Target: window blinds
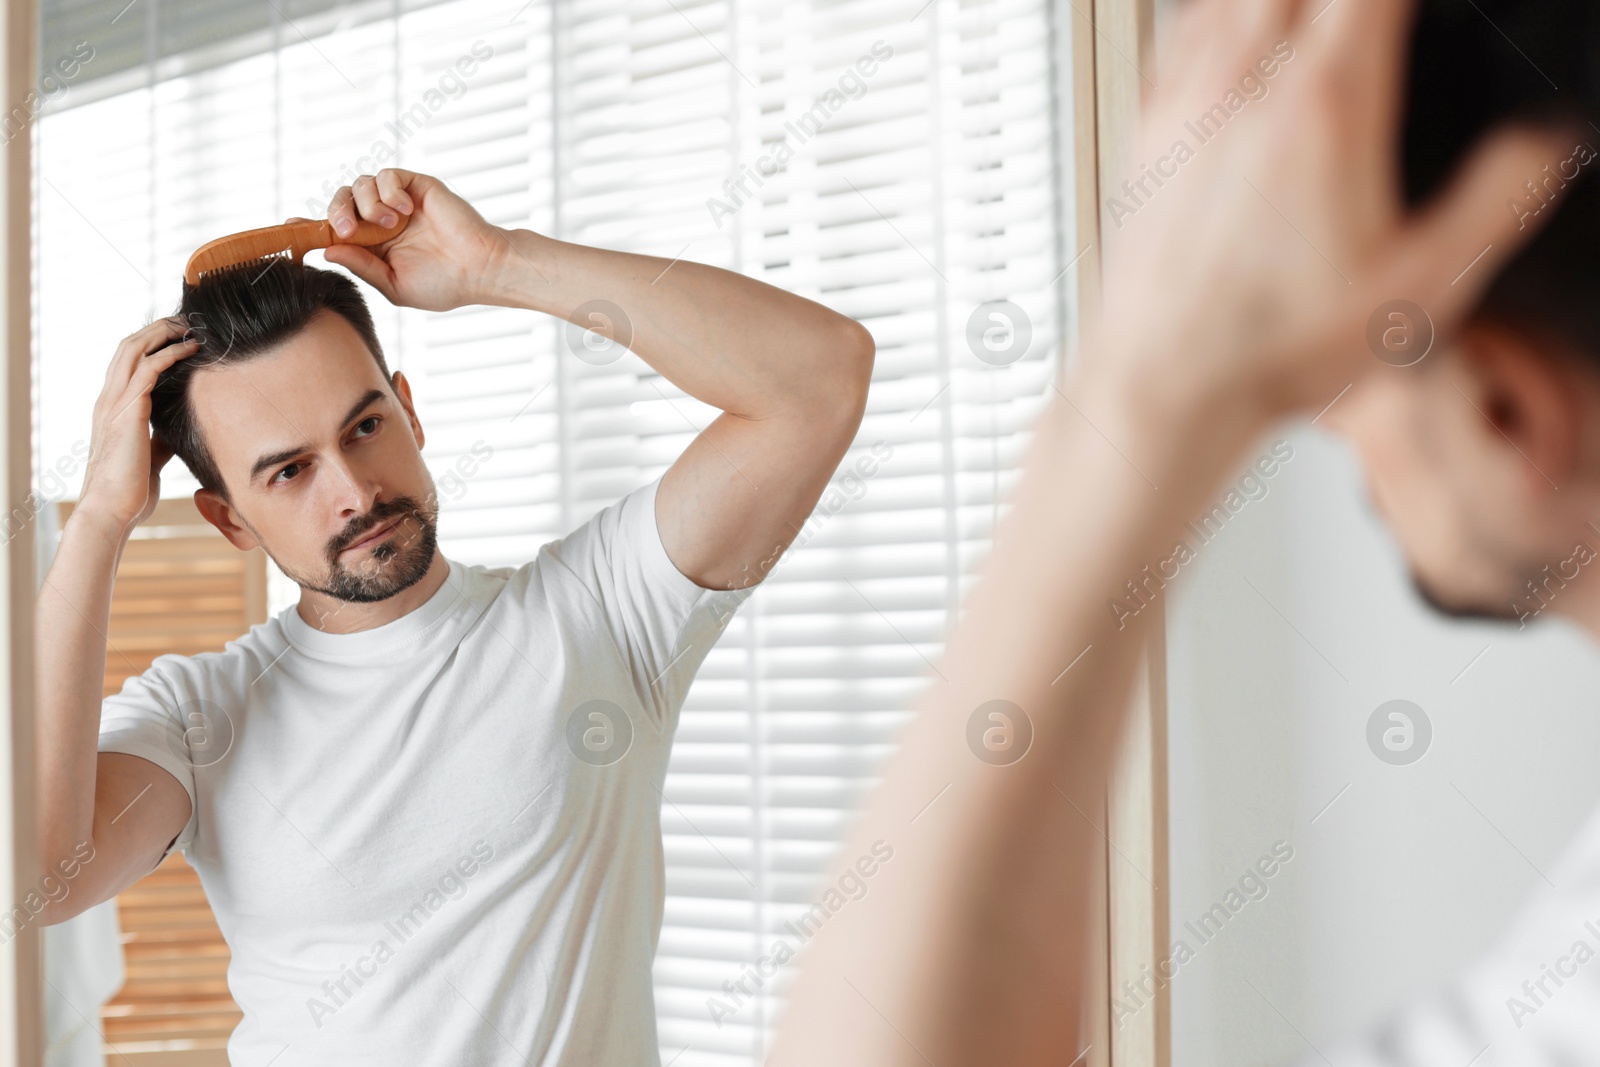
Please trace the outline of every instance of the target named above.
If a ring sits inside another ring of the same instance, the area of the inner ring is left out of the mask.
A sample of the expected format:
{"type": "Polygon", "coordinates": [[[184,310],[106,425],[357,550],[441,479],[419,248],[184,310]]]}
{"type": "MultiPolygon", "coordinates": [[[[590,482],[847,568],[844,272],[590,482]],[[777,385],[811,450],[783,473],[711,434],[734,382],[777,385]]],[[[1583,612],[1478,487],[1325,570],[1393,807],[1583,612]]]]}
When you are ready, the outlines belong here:
{"type": "MultiPolygon", "coordinates": [[[[662,807],[668,896],[655,973],[663,1064],[703,1067],[758,1064],[782,1004],[800,921],[938,652],[1055,374],[1071,261],[1063,102],[1052,96],[1069,21],[1051,0],[479,0],[423,4],[140,0],[111,24],[127,0],[45,3],[44,62],[87,39],[98,51],[39,121],[38,459],[41,472],[89,433],[89,411],[116,341],[153,316],[172,312],[186,255],[210,236],[324,211],[329,193],[358,173],[392,163],[440,176],[497,225],[529,227],[567,240],[722,265],[820,301],[866,324],[878,342],[875,382],[859,438],[811,521],[708,658],[684,708],[662,807]]],[[[613,361],[577,358],[571,328],[533,314],[480,306],[438,315],[394,308],[367,290],[391,364],[412,378],[441,500],[443,550],[466,563],[514,564],[663,469],[713,416],[628,353],[613,361]]],[[[192,492],[187,473],[172,467],[164,493],[192,492]]],[[[274,610],[293,595],[279,579],[274,610]]]]}

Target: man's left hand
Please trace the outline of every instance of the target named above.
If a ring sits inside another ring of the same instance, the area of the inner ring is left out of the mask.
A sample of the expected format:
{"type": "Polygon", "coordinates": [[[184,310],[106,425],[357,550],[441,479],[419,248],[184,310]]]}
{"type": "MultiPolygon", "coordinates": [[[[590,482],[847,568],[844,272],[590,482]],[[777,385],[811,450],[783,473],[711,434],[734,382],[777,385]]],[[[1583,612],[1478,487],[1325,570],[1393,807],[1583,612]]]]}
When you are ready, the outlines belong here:
{"type": "Polygon", "coordinates": [[[487,222],[474,208],[435,177],[396,168],[384,168],[375,175],[362,175],[334,193],[327,214],[337,233],[352,231],[357,218],[392,226],[403,214],[412,216],[404,231],[389,241],[373,246],[334,244],[323,251],[326,262],[342,266],[378,290],[393,304],[438,312],[484,301],[508,240],[502,231],[487,222]]]}

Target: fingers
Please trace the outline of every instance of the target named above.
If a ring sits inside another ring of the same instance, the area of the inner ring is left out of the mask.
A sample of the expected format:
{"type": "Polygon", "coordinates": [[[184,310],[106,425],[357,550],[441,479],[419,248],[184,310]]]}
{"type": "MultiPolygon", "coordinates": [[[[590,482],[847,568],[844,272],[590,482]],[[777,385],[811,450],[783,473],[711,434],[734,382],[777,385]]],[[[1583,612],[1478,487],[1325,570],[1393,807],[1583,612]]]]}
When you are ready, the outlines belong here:
{"type": "Polygon", "coordinates": [[[1314,27],[1322,32],[1330,47],[1341,49],[1386,47],[1390,45],[1410,23],[1416,12],[1416,0],[1303,0],[1299,4],[1302,27],[1314,27]]]}
{"type": "Polygon", "coordinates": [[[324,261],[347,269],[382,293],[392,303],[396,303],[394,271],[385,260],[363,247],[356,245],[338,244],[324,250],[324,261]]]}
{"type": "Polygon", "coordinates": [[[1525,187],[1530,180],[1540,182],[1546,165],[1553,170],[1573,156],[1581,135],[1567,129],[1505,128],[1489,136],[1472,154],[1446,189],[1415,223],[1400,261],[1401,285],[1408,284],[1433,316],[1452,322],[1469,312],[1506,262],[1558,212],[1551,206],[1536,211],[1525,187]]]}
{"type": "Polygon", "coordinates": [[[128,390],[138,392],[149,392],[162,372],[180,360],[194,354],[203,342],[199,338],[176,342],[145,356],[129,378],[128,390]]]}
{"type": "Polygon", "coordinates": [[[343,186],[334,195],[329,204],[328,218],[336,233],[347,237],[354,231],[356,218],[353,193],[351,186],[343,186]]]}
{"type": "Polygon", "coordinates": [[[376,178],[370,175],[362,175],[355,180],[352,187],[357,208],[362,217],[386,226],[394,225],[398,220],[398,212],[380,198],[376,178]]]}
{"type": "Polygon", "coordinates": [[[184,317],[176,315],[158,318],[123,339],[118,345],[117,358],[130,363],[135,359],[168,343],[185,332],[190,327],[184,317]]]}
{"type": "Polygon", "coordinates": [[[1236,84],[1242,75],[1249,73],[1264,51],[1270,51],[1272,43],[1285,37],[1294,21],[1295,0],[1189,0],[1179,10],[1171,28],[1171,37],[1163,43],[1162,93],[1181,97],[1190,93],[1210,98],[1236,84]]]}
{"type": "Polygon", "coordinates": [[[182,336],[190,328],[182,316],[170,316],[157,319],[122,340],[108,366],[105,381],[106,389],[120,393],[139,360],[148,354],[182,336]]]}
{"type": "Polygon", "coordinates": [[[401,212],[410,215],[414,209],[414,204],[407,190],[408,185],[415,175],[410,172],[396,168],[388,168],[379,171],[375,178],[380,199],[401,212]]]}
{"type": "Polygon", "coordinates": [[[397,168],[385,168],[376,175],[361,175],[349,186],[340,187],[330,202],[328,217],[336,232],[343,236],[353,234],[357,219],[369,220],[388,227],[398,222],[400,213],[409,214],[415,210],[415,202],[407,190],[416,174],[397,168]]]}
{"type": "MultiPolygon", "coordinates": [[[[115,422],[130,408],[142,401],[148,404],[150,395],[160,374],[179,360],[194,354],[202,344],[199,338],[176,342],[146,355],[133,370],[126,385],[121,394],[119,403],[108,421],[115,422]]],[[[148,419],[148,409],[141,408],[141,418],[148,419]]]]}
{"type": "Polygon", "coordinates": [[[1222,21],[1225,27],[1233,31],[1231,35],[1247,53],[1258,49],[1263,41],[1279,38],[1294,24],[1296,11],[1299,6],[1298,0],[1227,0],[1227,11],[1222,21]]]}
{"type": "Polygon", "coordinates": [[[1307,0],[1296,33],[1313,57],[1313,63],[1326,64],[1349,73],[1348,82],[1366,107],[1383,105],[1398,113],[1411,39],[1410,32],[1417,14],[1417,0],[1307,0]]]}

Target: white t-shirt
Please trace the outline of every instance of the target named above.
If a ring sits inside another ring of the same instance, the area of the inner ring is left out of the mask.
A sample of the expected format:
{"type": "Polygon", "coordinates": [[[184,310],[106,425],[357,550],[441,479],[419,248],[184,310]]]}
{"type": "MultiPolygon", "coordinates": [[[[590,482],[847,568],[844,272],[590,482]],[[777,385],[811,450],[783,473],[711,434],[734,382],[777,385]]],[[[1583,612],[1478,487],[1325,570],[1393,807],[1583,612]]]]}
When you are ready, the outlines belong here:
{"type": "Polygon", "coordinates": [[[1492,944],[1472,965],[1409,1004],[1394,1010],[1367,1033],[1308,1052],[1294,1061],[1297,1067],[1510,1067],[1558,1067],[1600,1063],[1600,809],[1596,808],[1492,944]]]}
{"type": "Polygon", "coordinates": [[[227,1048],[233,1067],[396,1064],[652,1067],[659,1062],[651,977],[664,900],[660,793],[679,710],[696,670],[749,590],[704,590],[676,569],[660,541],[654,509],[657,481],[635,490],[517,569],[450,564],[449,578],[427,602],[397,620],[353,635],[317,631],[291,606],[213,654],[162,656],[103,704],[99,749],[145,757],[173,774],[190,794],[194,814],[175,842],[197,870],[232,954],[227,982],[244,1015],[227,1048]]]}

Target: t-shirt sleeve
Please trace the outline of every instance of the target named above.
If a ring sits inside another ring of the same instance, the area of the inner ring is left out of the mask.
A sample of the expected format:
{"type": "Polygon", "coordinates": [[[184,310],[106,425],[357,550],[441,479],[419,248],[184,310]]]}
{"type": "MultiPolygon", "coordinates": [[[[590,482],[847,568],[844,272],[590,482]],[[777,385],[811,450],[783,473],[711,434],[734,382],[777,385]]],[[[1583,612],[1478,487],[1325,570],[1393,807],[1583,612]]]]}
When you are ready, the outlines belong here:
{"type": "Polygon", "coordinates": [[[181,783],[191,800],[191,815],[186,825],[163,855],[175,849],[186,852],[192,843],[198,823],[199,808],[196,799],[193,762],[188,758],[187,727],[183,721],[185,707],[192,706],[196,724],[202,724],[207,717],[198,710],[202,702],[180,698],[179,690],[166,671],[168,656],[161,656],[145,672],[128,678],[121,691],[103,699],[98,740],[98,751],[122,753],[144,758],[165,770],[181,783]]]}
{"type": "Polygon", "coordinates": [[[657,478],[607,507],[547,549],[598,602],[607,627],[628,665],[634,686],[644,707],[664,723],[672,722],[697,671],[734,612],[754,592],[752,588],[716,590],[704,588],[678,570],[665,549],[656,519],[657,478]]]}

